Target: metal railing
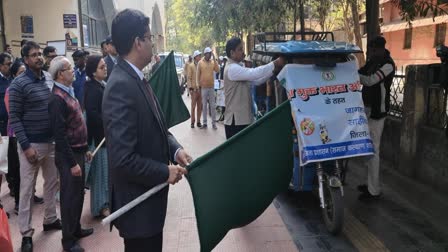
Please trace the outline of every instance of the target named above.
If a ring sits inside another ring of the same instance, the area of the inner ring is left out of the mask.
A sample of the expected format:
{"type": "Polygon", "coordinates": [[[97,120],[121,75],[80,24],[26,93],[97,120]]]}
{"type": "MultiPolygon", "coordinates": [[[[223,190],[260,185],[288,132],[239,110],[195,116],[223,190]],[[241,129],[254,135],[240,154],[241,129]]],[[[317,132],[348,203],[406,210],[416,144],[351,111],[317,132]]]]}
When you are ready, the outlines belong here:
{"type": "Polygon", "coordinates": [[[388,113],[391,116],[395,117],[402,118],[403,114],[403,103],[404,93],[405,79],[405,75],[400,74],[394,76],[392,86],[391,84],[390,97],[390,109],[388,113]]]}

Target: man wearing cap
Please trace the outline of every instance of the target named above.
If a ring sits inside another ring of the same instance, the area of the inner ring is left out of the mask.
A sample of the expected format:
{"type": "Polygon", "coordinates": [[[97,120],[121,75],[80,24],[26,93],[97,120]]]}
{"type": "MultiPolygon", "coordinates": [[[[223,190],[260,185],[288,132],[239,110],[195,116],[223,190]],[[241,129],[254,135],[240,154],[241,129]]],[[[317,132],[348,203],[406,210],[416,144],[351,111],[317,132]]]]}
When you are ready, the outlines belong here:
{"type": "Polygon", "coordinates": [[[107,67],[107,76],[105,80],[107,82],[108,79],[114,67],[117,62],[117,58],[118,54],[114,45],[113,44],[111,36],[110,35],[106,38],[105,43],[106,51],[108,55],[103,59],[105,60],[107,67]]]}
{"type": "Polygon", "coordinates": [[[365,163],[368,170],[368,176],[367,185],[361,185],[357,188],[361,193],[359,197],[360,200],[379,199],[381,192],[379,177],[381,136],[383,131],[385,119],[389,110],[390,96],[390,90],[395,72],[395,64],[390,55],[389,51],[385,49],[386,40],[383,37],[379,36],[368,42],[367,61],[366,65],[359,70],[360,80],[363,87],[362,93],[364,104],[366,108],[366,113],[369,118],[368,122],[370,131],[370,135],[375,149],[374,155],[367,158],[365,163]]]}
{"type": "Polygon", "coordinates": [[[81,105],[82,109],[84,106],[83,100],[84,96],[84,86],[87,78],[85,68],[86,57],[89,53],[85,51],[81,50],[76,50],[72,55],[74,63],[75,63],[75,81],[73,82],[73,86],[75,94],[75,96],[78,100],[81,105]]]}
{"type": "Polygon", "coordinates": [[[211,120],[213,129],[217,129],[216,125],[215,116],[216,112],[215,103],[214,78],[213,73],[219,71],[219,66],[215,58],[213,60],[211,59],[212,51],[210,47],[206,47],[204,51],[204,58],[199,61],[197,69],[197,81],[201,88],[203,111],[202,110],[203,122],[202,127],[203,129],[207,128],[207,103],[211,112],[211,120]]]}
{"type": "Polygon", "coordinates": [[[193,54],[193,62],[187,65],[186,69],[187,79],[187,83],[189,91],[191,95],[191,128],[194,128],[195,123],[197,118],[197,128],[202,126],[200,122],[202,109],[202,102],[201,89],[198,82],[196,78],[197,68],[198,64],[201,59],[201,54],[197,49],[193,54]],[[195,111],[196,113],[197,116],[195,116],[195,111]]]}

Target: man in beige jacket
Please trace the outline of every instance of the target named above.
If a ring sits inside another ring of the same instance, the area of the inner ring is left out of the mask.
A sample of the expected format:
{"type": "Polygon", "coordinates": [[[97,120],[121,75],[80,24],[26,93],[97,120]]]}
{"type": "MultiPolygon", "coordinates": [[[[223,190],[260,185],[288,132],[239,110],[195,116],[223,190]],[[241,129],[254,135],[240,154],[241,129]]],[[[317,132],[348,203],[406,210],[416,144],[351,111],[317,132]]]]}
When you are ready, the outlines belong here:
{"type": "Polygon", "coordinates": [[[202,102],[201,89],[197,80],[196,76],[197,68],[198,64],[201,59],[201,54],[197,49],[193,54],[193,62],[187,64],[185,68],[186,72],[187,80],[187,84],[189,92],[191,95],[191,128],[195,128],[194,127],[196,120],[195,111],[196,109],[197,121],[197,127],[201,128],[201,123],[200,123],[202,108],[202,102]]]}
{"type": "Polygon", "coordinates": [[[211,120],[213,129],[217,129],[216,124],[215,116],[216,112],[215,98],[214,85],[214,73],[219,72],[219,67],[218,63],[215,58],[216,57],[211,58],[212,54],[212,51],[210,47],[206,47],[204,51],[204,58],[198,63],[197,72],[197,80],[201,88],[202,101],[203,109],[203,123],[202,127],[203,129],[207,128],[207,103],[211,112],[211,120]]]}

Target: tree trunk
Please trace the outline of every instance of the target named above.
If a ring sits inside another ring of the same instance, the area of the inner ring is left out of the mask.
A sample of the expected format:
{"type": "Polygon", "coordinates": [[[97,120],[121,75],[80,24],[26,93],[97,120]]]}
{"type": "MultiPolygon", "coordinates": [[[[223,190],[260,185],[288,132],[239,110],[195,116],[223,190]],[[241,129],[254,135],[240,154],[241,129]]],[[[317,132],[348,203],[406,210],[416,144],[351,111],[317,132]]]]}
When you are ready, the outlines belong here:
{"type": "MultiPolygon", "coordinates": [[[[359,19],[358,6],[358,0],[352,0],[350,1],[353,18],[354,24],[354,33],[356,45],[362,49],[363,48],[362,41],[362,37],[360,29],[359,19]]],[[[364,54],[358,53],[356,55],[358,59],[359,66],[363,66],[365,63],[365,59],[364,54]]]]}
{"type": "Polygon", "coordinates": [[[379,0],[367,0],[366,3],[366,15],[367,41],[369,41],[374,38],[380,34],[379,23],[379,0]]]}
{"type": "Polygon", "coordinates": [[[305,25],[304,8],[304,0],[299,0],[300,4],[299,2],[300,19],[301,35],[301,40],[305,40],[305,34],[304,36],[305,29],[305,25]]]}

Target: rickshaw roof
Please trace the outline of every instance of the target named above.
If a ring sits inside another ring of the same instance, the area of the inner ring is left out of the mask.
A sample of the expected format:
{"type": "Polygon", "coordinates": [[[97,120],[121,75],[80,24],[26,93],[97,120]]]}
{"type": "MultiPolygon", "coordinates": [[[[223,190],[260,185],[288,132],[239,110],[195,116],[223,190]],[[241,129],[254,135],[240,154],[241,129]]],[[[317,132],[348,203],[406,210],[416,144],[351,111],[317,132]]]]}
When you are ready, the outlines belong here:
{"type": "Polygon", "coordinates": [[[344,42],[324,41],[295,40],[290,41],[282,42],[268,42],[262,43],[255,45],[254,52],[260,54],[273,56],[274,55],[282,55],[286,56],[310,54],[344,54],[359,53],[363,51],[357,46],[353,44],[344,42]]]}

